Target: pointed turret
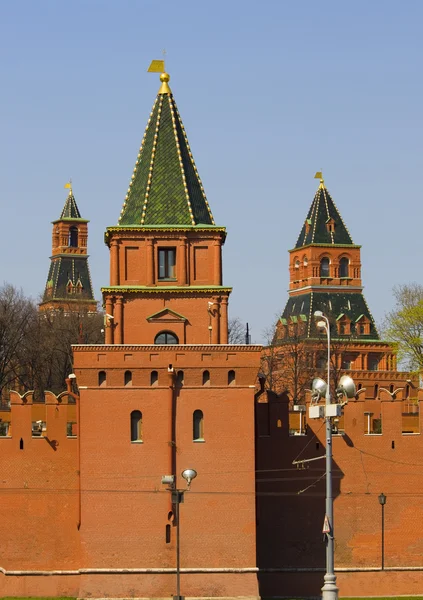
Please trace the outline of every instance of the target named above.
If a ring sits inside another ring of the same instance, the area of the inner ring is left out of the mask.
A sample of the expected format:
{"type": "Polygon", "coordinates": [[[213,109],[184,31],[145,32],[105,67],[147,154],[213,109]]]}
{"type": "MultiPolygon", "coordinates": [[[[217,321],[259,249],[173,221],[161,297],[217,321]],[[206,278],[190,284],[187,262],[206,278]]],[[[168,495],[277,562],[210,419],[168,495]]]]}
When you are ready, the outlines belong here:
{"type": "Polygon", "coordinates": [[[65,184],[69,192],[59,219],[53,222],[52,249],[51,263],[42,302],[39,310],[56,310],[73,311],[72,306],[80,311],[82,307],[89,312],[95,312],[97,307],[93,294],[88,262],[87,248],[88,232],[88,220],[82,218],[79,210],[70,184],[65,184]]]}
{"type": "MultiPolygon", "coordinates": [[[[161,85],[148,121],[119,220],[118,225],[107,229],[105,240],[110,249],[110,286],[102,289],[106,313],[112,317],[106,325],[106,343],[152,343],[209,344],[228,343],[228,298],[232,288],[222,286],[222,263],[221,248],[226,236],[225,228],[216,226],[192,155],[185,130],[169,85],[169,75],[163,71],[160,76],[161,85]]],[[[163,69],[163,61],[155,61],[163,69]]],[[[157,72],[155,63],[150,71],[157,72]]]]}
{"type": "Polygon", "coordinates": [[[65,202],[60,218],[60,220],[70,219],[73,220],[82,220],[81,216],[72,191],[71,187],[69,194],[65,202]]]}
{"type": "Polygon", "coordinates": [[[318,309],[332,318],[336,332],[343,338],[348,338],[353,334],[361,339],[378,340],[379,338],[375,323],[362,292],[360,246],[354,244],[351,236],[333,200],[326,187],[321,173],[317,173],[320,183],[296,244],[290,252],[290,296],[283,312],[280,323],[284,328],[293,322],[301,324],[302,336],[311,337],[317,335],[312,314],[318,309]]]}
{"type": "Polygon", "coordinates": [[[299,248],[310,244],[339,245],[354,245],[351,237],[334,202],[325,185],[322,177],[319,186],[296,243],[295,248],[299,248]]]}
{"type": "Polygon", "coordinates": [[[193,158],[184,127],[171,91],[168,84],[170,78],[167,73],[162,73],[161,78],[162,84],[154,104],[142,141],[119,221],[121,226],[138,224],[145,225],[214,225],[213,217],[193,158]]]}

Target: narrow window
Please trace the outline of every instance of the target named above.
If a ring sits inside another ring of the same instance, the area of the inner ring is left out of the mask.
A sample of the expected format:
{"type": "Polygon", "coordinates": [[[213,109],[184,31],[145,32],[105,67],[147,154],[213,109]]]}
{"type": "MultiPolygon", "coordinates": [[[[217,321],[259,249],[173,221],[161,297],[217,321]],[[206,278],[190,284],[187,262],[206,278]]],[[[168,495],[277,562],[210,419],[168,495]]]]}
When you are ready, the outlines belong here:
{"type": "Polygon", "coordinates": [[[378,390],[379,392],[378,384],[375,384],[374,389],[374,399],[377,399],[378,397],[378,390]]]}
{"type": "Polygon", "coordinates": [[[103,387],[106,386],[106,372],[104,371],[99,371],[98,376],[98,385],[103,387]]]}
{"type": "Polygon", "coordinates": [[[230,370],[228,373],[228,385],[235,385],[235,372],[234,370],[230,370]]]}
{"type": "Polygon", "coordinates": [[[379,366],[379,361],[378,357],[373,356],[369,356],[368,361],[368,370],[373,371],[377,371],[379,366]]]}
{"type": "Polygon", "coordinates": [[[417,399],[412,399],[408,398],[402,402],[402,434],[420,434],[419,411],[419,404],[417,399]]]}
{"type": "Polygon", "coordinates": [[[180,369],[177,373],[176,380],[177,385],[182,386],[184,383],[184,372],[181,370],[180,369]]]}
{"type": "Polygon", "coordinates": [[[364,412],[365,417],[364,428],[364,433],[367,435],[382,435],[382,422],[381,413],[375,418],[375,414],[369,411],[364,412]]]}
{"type": "Polygon", "coordinates": [[[78,231],[77,227],[70,227],[69,231],[68,246],[71,247],[78,247],[78,231]]]}
{"type": "Polygon", "coordinates": [[[154,343],[156,344],[169,345],[173,344],[177,344],[180,342],[175,334],[171,332],[166,331],[158,334],[155,339],[154,343]]]}
{"type": "Polygon", "coordinates": [[[130,371],[126,371],[124,375],[124,385],[127,386],[132,386],[132,372],[130,371]]]}
{"type": "Polygon", "coordinates": [[[281,419],[278,419],[277,422],[277,428],[281,428],[282,427],[282,423],[281,419]]]}
{"type": "Polygon", "coordinates": [[[193,441],[200,441],[204,440],[204,420],[203,413],[200,409],[193,412],[193,441]]]}
{"type": "Polygon", "coordinates": [[[153,386],[157,386],[158,384],[158,371],[152,371],[150,377],[150,385],[153,386]]]}
{"type": "Polygon", "coordinates": [[[20,450],[23,450],[24,448],[24,442],[22,437],[20,440],[20,450]]]}
{"type": "Polygon", "coordinates": [[[348,258],[344,257],[340,259],[339,266],[339,274],[340,278],[345,278],[349,277],[349,262],[348,258]]]}
{"type": "Polygon", "coordinates": [[[319,357],[316,362],[316,367],[319,369],[326,369],[327,367],[327,359],[324,357],[319,357]]]}
{"type": "Polygon", "coordinates": [[[158,279],[176,279],[176,248],[159,248],[158,252],[159,262],[159,268],[158,279]]]}
{"type": "Polygon", "coordinates": [[[210,374],[208,370],[205,370],[203,373],[202,382],[203,386],[207,386],[210,385],[210,374]]]}
{"type": "Polygon", "coordinates": [[[170,524],[166,524],[165,537],[166,544],[169,544],[171,541],[171,526],[170,524]]]}
{"type": "Polygon", "coordinates": [[[67,422],[67,437],[76,437],[76,422],[67,422]]]}
{"type": "Polygon", "coordinates": [[[329,269],[330,261],[329,263],[329,258],[325,257],[323,257],[320,262],[320,277],[325,277],[325,278],[329,277],[329,273],[330,273],[329,269]]]}
{"type": "Polygon", "coordinates": [[[131,442],[138,442],[142,441],[142,414],[139,410],[131,411],[130,419],[131,433],[131,442]]]}

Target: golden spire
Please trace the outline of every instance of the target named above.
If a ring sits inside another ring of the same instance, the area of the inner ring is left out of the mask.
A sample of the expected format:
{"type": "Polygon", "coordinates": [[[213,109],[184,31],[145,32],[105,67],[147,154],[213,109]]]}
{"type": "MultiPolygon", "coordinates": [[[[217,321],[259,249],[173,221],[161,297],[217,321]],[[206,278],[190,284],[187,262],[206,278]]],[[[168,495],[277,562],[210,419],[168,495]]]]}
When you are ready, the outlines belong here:
{"type": "Polygon", "coordinates": [[[69,189],[69,196],[72,196],[72,181],[73,180],[69,179],[69,183],[68,181],[64,186],[65,189],[69,189]]]}
{"type": "Polygon", "coordinates": [[[148,68],[148,72],[161,73],[160,78],[162,84],[157,94],[171,94],[171,90],[168,84],[170,79],[170,75],[165,72],[165,60],[153,60],[148,68]]]}
{"type": "Polygon", "coordinates": [[[322,171],[318,172],[316,172],[314,178],[316,179],[320,179],[320,182],[319,189],[325,189],[324,179],[323,178],[322,171]]]}

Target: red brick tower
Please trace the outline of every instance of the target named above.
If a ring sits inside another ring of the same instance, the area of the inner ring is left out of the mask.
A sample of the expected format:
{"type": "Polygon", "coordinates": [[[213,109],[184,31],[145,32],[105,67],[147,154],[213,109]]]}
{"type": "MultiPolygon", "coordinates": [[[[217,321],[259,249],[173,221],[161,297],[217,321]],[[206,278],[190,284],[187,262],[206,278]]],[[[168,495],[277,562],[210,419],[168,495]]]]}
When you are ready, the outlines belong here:
{"type": "Polygon", "coordinates": [[[393,345],[380,340],[377,329],[364,297],[361,276],[360,247],[354,243],[322,179],[306,218],[295,246],[290,252],[290,273],[289,298],[277,326],[275,341],[277,345],[291,343],[293,338],[306,342],[308,346],[307,366],[312,374],[316,369],[325,368],[325,358],[324,341],[316,328],[314,314],[316,310],[323,312],[331,320],[332,355],[335,384],[342,370],[351,371],[363,387],[376,379],[383,381],[389,379],[390,384],[403,382],[404,378],[396,372],[396,352],[393,345]]]}
{"type": "Polygon", "coordinates": [[[107,228],[105,240],[110,249],[110,286],[102,289],[107,316],[106,343],[154,343],[160,340],[164,343],[186,344],[201,343],[228,343],[228,298],[231,288],[222,286],[221,247],[225,240],[225,228],[216,226],[193,158],[184,127],[168,83],[169,75],[161,74],[162,83],[150,115],[117,226],[107,228]]]}
{"type": "Polygon", "coordinates": [[[225,238],[225,229],[215,225],[168,82],[169,75],[161,73],[162,84],[149,119],[118,225],[106,230],[106,243],[110,247],[111,285],[103,290],[106,313],[106,346],[74,346],[75,371],[80,391],[80,467],[82,487],[81,526],[82,565],[90,573],[82,578],[78,596],[170,597],[176,593],[177,512],[174,495],[169,491],[187,487],[180,473],[189,467],[199,472],[181,509],[181,564],[183,568],[180,593],[187,596],[257,596],[254,477],[254,386],[260,360],[260,346],[227,346],[227,301],[231,289],[222,286],[221,246],[225,238]]]}
{"type": "Polygon", "coordinates": [[[44,311],[61,309],[65,311],[72,311],[72,305],[79,310],[83,309],[89,312],[96,312],[97,306],[93,294],[87,254],[88,232],[88,220],[82,218],[80,213],[70,184],[65,185],[70,190],[59,219],[53,221],[52,244],[52,253],[50,267],[42,303],[40,305],[40,310],[44,311]]]}

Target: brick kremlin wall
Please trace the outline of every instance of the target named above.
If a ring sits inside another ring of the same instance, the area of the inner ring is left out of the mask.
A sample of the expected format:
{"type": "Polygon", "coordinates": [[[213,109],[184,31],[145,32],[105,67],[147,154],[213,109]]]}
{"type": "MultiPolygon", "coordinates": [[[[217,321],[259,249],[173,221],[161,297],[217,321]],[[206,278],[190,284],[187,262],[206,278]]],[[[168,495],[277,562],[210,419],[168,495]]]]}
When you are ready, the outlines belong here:
{"type": "MultiPolygon", "coordinates": [[[[414,417],[418,433],[403,433],[410,430],[410,414],[403,415],[410,401],[370,400],[364,399],[350,401],[344,409],[342,428],[339,434],[333,436],[333,477],[335,524],[335,567],[341,596],[357,596],[419,594],[423,588],[423,510],[421,501],[423,496],[423,439],[418,415],[414,417]],[[369,412],[382,416],[382,433],[367,435],[369,412]],[[382,516],[378,496],[383,492],[386,496],[384,523],[384,569],[382,573],[382,516]]],[[[263,395],[256,406],[258,433],[256,450],[257,458],[257,537],[260,594],[264,596],[289,595],[319,595],[325,569],[325,548],[322,531],[325,511],[325,462],[324,458],[294,465],[292,461],[317,458],[325,455],[325,428],[323,419],[308,420],[306,435],[294,435],[289,423],[289,400],[285,397],[268,394],[268,403],[263,395]]]]}

